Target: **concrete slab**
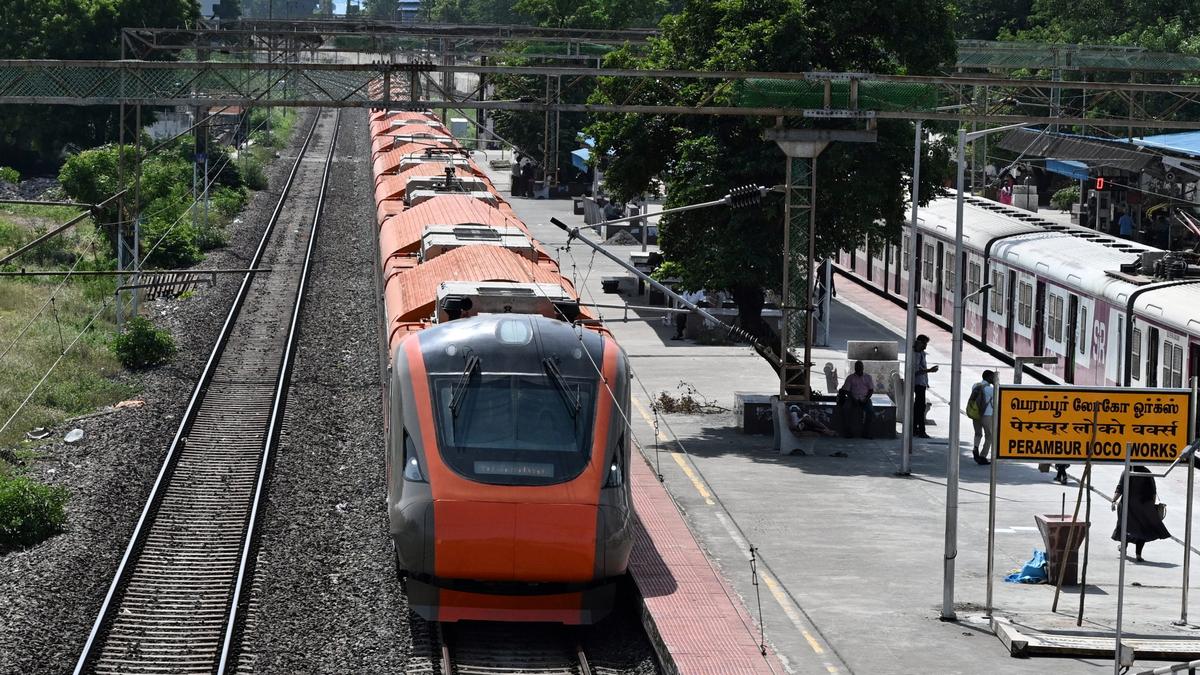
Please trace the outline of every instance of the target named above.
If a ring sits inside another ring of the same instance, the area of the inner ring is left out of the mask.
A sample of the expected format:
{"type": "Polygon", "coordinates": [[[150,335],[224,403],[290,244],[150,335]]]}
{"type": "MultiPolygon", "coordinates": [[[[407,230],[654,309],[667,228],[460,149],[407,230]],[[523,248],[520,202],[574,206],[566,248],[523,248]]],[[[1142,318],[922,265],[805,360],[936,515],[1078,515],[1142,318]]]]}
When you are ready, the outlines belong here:
{"type": "MultiPolygon", "coordinates": [[[[1093,673],[1112,666],[1101,659],[1076,657],[1051,662],[1015,659],[980,618],[985,598],[988,468],[975,465],[969,457],[971,422],[963,415],[962,477],[959,493],[959,533],[955,582],[959,623],[939,622],[945,518],[950,340],[947,331],[921,320],[918,329],[932,337],[928,360],[943,367],[931,379],[930,440],[915,443],[911,477],[898,479],[899,441],[815,439],[811,456],[782,456],[771,451],[771,438],[739,434],[730,412],[711,415],[662,415],[650,403],[661,392],[676,393],[682,383],[725,408],[733,408],[733,391],[772,393],[779,387],[771,367],[747,346],[704,346],[669,340],[673,331],[656,319],[609,325],[629,355],[636,376],[633,433],[644,454],[660,473],[693,532],[756,619],[761,614],[767,639],[794,672],[923,673],[1093,673]]],[[[1073,623],[1080,589],[1065,589],[1058,616],[1049,613],[1053,587],[1004,584],[1000,577],[1021,565],[1042,543],[1033,516],[1072,508],[1078,492],[1076,481],[1064,489],[1032,465],[1006,464],[999,467],[995,607],[1012,622],[1032,626],[1073,623]]],[[[1126,630],[1147,635],[1165,633],[1180,616],[1181,542],[1170,540],[1148,544],[1145,564],[1128,566],[1125,598],[1126,630]]],[[[1090,545],[1084,628],[1109,631],[1116,613],[1117,546],[1108,537],[1116,521],[1104,496],[1111,493],[1121,469],[1107,466],[1095,469],[1092,509],[1094,540],[1090,545]]],[[[818,371],[825,362],[844,363],[846,340],[900,339],[903,355],[903,309],[844,279],[838,279],[830,347],[815,350],[818,371]]],[[[600,277],[617,273],[616,266],[579,244],[565,249],[565,234],[547,223],[552,215],[572,225],[582,225],[568,201],[511,200],[515,210],[559,259],[564,274],[575,281],[585,301],[611,303],[619,298],[601,293],[600,277]]],[[[1167,527],[1182,537],[1186,471],[1159,481],[1160,500],[1168,504],[1167,527]]],[[[998,369],[1002,380],[1012,382],[1012,372],[987,353],[965,347],[962,402],[984,368],[998,369]]],[[[498,171],[492,178],[503,191],[508,177],[498,171]]],[[[622,256],[640,247],[609,247],[622,256]]],[[[622,311],[604,310],[603,316],[619,320],[622,311]]]]}

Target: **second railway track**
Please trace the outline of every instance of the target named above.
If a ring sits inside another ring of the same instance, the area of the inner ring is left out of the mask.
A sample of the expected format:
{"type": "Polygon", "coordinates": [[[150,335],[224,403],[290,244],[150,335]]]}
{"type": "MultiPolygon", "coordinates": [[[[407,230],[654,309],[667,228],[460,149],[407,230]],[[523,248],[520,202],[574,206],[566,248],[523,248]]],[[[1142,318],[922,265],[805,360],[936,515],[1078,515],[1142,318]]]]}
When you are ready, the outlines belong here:
{"type": "Polygon", "coordinates": [[[75,673],[147,673],[232,672],[237,662],[237,630],[252,567],[255,523],[265,485],[270,450],[278,437],[302,302],[340,121],[340,112],[318,112],[297,157],[249,267],[271,267],[271,273],[246,275],[210,356],[78,662],[75,673]],[[313,148],[327,148],[327,153],[312,153],[313,148]]]}

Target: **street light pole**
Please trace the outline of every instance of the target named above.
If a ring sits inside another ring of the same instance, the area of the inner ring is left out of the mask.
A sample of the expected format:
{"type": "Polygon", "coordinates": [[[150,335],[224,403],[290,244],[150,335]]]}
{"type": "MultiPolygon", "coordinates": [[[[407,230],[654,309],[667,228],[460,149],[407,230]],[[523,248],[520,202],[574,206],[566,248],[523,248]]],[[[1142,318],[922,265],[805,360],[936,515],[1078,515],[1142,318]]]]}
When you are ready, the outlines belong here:
{"type": "Polygon", "coordinates": [[[958,493],[960,450],[960,404],[961,394],[963,330],[965,299],[962,292],[964,288],[964,205],[965,155],[966,143],[989,134],[1027,126],[1029,124],[1014,124],[968,133],[960,129],[958,141],[957,164],[957,182],[955,232],[955,288],[949,289],[954,296],[951,356],[951,381],[947,460],[947,498],[944,553],[943,603],[940,618],[944,621],[952,621],[957,619],[954,609],[954,581],[957,546],[958,493]]]}

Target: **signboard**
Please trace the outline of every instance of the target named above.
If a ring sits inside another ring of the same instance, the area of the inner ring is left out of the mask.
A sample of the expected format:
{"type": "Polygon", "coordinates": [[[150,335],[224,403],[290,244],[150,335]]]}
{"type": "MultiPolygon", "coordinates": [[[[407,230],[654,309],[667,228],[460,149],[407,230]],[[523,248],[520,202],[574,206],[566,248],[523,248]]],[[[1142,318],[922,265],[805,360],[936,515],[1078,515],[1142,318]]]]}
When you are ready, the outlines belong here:
{"type": "Polygon", "coordinates": [[[1089,453],[1095,462],[1124,462],[1127,444],[1132,443],[1132,463],[1171,463],[1184,451],[1192,437],[1189,389],[1092,388],[1067,386],[1001,385],[996,397],[996,458],[1017,461],[1070,463],[1084,461],[1089,453]]]}

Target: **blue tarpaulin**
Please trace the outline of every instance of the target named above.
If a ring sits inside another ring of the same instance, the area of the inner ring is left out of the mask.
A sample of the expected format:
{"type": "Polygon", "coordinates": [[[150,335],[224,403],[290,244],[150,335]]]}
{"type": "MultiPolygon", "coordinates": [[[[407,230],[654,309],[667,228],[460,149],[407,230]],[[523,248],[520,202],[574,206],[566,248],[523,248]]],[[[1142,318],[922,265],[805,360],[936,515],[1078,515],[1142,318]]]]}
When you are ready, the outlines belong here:
{"type": "Polygon", "coordinates": [[[1200,131],[1189,131],[1179,133],[1163,134],[1132,139],[1132,143],[1139,146],[1175,152],[1200,158],[1200,131]]]}
{"type": "Polygon", "coordinates": [[[585,172],[589,169],[588,165],[591,155],[591,150],[587,148],[582,148],[577,150],[572,151],[571,156],[572,165],[580,171],[585,172]]]}
{"type": "Polygon", "coordinates": [[[1046,159],[1045,164],[1045,170],[1079,180],[1085,180],[1089,178],[1088,166],[1083,162],[1072,160],[1064,160],[1046,159]]]}

